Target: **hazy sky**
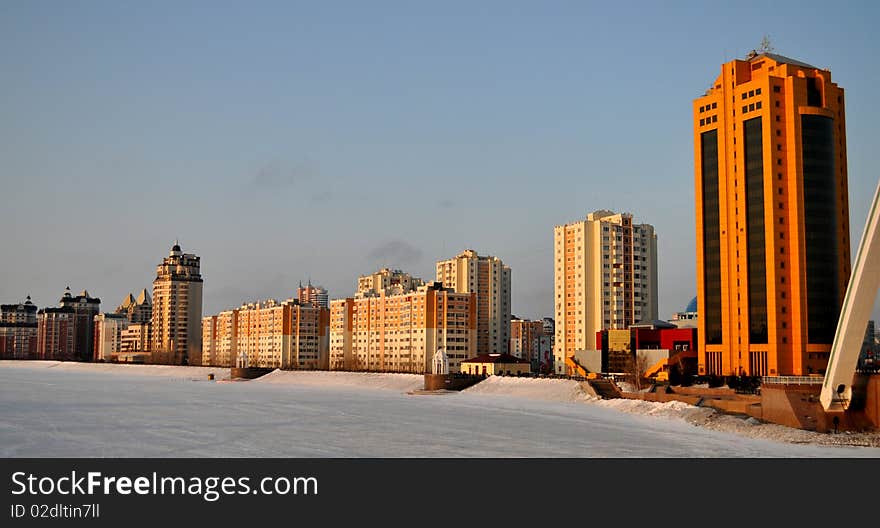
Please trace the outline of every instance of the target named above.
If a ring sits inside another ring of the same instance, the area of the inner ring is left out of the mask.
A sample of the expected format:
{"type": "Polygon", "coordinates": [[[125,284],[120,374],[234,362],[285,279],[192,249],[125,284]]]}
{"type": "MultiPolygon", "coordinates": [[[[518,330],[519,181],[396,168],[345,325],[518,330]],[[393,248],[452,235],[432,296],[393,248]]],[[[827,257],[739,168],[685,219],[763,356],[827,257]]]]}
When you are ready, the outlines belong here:
{"type": "Polygon", "coordinates": [[[826,68],[846,91],[850,207],[855,251],[880,172],[877,168],[880,78],[880,10],[874,2],[848,2],[829,10],[827,2],[651,2],[354,2],[0,1],[0,302],[17,302],[30,293],[38,306],[54,305],[66,286],[100,296],[103,310],[112,311],[127,293],[151,286],[156,267],[178,237],[184,250],[202,256],[205,314],[236,306],[246,300],[291,296],[301,278],[326,286],[332,298],[353,294],[357,276],[390,265],[430,280],[435,262],[468,248],[500,257],[513,269],[513,313],[525,317],[552,316],[553,226],[579,219],[597,208],[633,212],[637,221],[654,224],[658,235],[660,316],[667,319],[695,295],[694,191],[691,101],[708,89],[724,61],[742,57],[768,34],[777,52],[826,68]]]}

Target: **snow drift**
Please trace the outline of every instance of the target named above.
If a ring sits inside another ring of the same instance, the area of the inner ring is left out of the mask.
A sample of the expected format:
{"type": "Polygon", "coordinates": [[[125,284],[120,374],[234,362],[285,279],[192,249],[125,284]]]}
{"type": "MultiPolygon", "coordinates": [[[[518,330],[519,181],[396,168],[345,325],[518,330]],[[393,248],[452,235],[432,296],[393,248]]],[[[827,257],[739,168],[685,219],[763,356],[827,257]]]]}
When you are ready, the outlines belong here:
{"type": "Polygon", "coordinates": [[[511,396],[550,401],[570,402],[585,401],[596,399],[595,392],[586,383],[582,384],[574,380],[529,378],[491,376],[483,381],[461,392],[472,394],[486,394],[511,396]]]}
{"type": "Polygon", "coordinates": [[[352,372],[326,371],[288,371],[277,370],[256,379],[252,382],[264,384],[293,385],[314,387],[375,389],[405,392],[421,389],[424,384],[424,376],[415,374],[352,372]]]}

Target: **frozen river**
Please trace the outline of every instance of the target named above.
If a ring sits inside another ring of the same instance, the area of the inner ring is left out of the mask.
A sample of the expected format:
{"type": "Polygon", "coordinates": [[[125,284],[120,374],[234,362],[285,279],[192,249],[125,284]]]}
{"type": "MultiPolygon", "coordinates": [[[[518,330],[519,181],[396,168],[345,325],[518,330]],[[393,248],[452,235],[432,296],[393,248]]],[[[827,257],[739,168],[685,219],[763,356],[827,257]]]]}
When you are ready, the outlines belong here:
{"type": "Polygon", "coordinates": [[[403,388],[418,378],[400,377],[404,385],[364,386],[327,383],[320,373],[301,373],[271,382],[209,382],[203,369],[193,376],[149,375],[124,366],[65,369],[0,361],[0,456],[7,457],[792,457],[880,456],[880,449],[786,444],[703,429],[680,420],[624,413],[587,402],[561,402],[483,393],[459,393],[443,395],[408,395],[403,388]]]}

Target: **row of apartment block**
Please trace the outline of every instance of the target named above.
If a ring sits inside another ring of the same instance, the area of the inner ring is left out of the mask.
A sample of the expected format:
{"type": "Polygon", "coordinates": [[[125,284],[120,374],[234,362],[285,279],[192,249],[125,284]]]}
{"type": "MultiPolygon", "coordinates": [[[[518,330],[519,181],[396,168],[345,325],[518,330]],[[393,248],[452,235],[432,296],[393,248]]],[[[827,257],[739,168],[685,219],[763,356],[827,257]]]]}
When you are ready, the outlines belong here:
{"type": "Polygon", "coordinates": [[[436,282],[418,286],[415,290],[399,291],[381,289],[373,294],[333,300],[330,304],[330,369],[422,373],[430,371],[432,357],[438,348],[444,348],[448,355],[450,372],[457,372],[461,361],[476,355],[476,295],[472,293],[459,293],[436,282]]]}
{"type": "Polygon", "coordinates": [[[333,300],[330,304],[330,368],[336,370],[388,371],[421,373],[430,371],[432,357],[437,350],[444,349],[448,358],[450,372],[460,372],[461,361],[483,354],[507,353],[510,341],[511,297],[511,271],[498,257],[478,255],[476,251],[468,249],[453,258],[437,262],[435,282],[427,282],[399,270],[387,269],[359,277],[357,291],[353,297],[333,300]]]}
{"type": "Polygon", "coordinates": [[[229,367],[237,365],[240,358],[246,358],[248,366],[254,367],[295,369],[328,369],[329,326],[330,310],[320,305],[293,299],[281,302],[270,300],[243,304],[240,308],[222,312],[217,315],[205,317],[202,321],[202,365],[229,367]]]}
{"type": "Polygon", "coordinates": [[[431,359],[438,348],[445,348],[452,372],[458,372],[461,361],[484,353],[508,352],[510,329],[510,269],[495,257],[482,257],[470,249],[453,258],[437,264],[437,281],[428,283],[405,272],[387,268],[359,277],[355,294],[351,297],[331,301],[328,309],[320,306],[326,298],[326,291],[299,287],[299,300],[255,302],[202,319],[202,365],[231,366],[246,358],[249,366],[285,368],[328,368],[332,370],[351,370],[423,373],[429,371],[431,359]]]}

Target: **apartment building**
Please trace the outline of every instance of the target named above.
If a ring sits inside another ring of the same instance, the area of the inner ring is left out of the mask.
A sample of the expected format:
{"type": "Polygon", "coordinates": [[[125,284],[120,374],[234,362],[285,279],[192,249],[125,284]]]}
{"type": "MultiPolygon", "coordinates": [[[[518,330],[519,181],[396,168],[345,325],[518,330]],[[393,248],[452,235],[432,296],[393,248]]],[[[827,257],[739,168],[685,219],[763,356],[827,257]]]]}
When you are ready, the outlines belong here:
{"type": "Polygon", "coordinates": [[[37,359],[37,313],[38,309],[32,302],[29,295],[22,303],[0,305],[0,359],[37,359]]]}
{"type": "Polygon", "coordinates": [[[436,281],[459,293],[474,293],[477,305],[477,344],[477,354],[495,353],[504,354],[509,350],[511,310],[511,271],[499,258],[492,256],[479,256],[475,250],[467,249],[455,257],[447,260],[438,261],[436,265],[436,281]]]}
{"type": "Polygon", "coordinates": [[[391,287],[368,294],[359,291],[359,296],[333,300],[330,304],[330,370],[402,372],[420,373],[431,372],[431,359],[438,348],[445,348],[448,355],[450,372],[458,372],[462,360],[476,356],[476,299],[474,293],[459,293],[436,282],[403,292],[391,287]]]}
{"type": "Polygon", "coordinates": [[[202,323],[203,353],[202,364],[218,366],[234,366],[239,354],[247,354],[249,366],[257,367],[295,369],[328,369],[329,325],[329,309],[310,303],[303,303],[292,298],[282,302],[270,299],[244,304],[239,308],[203,318],[202,323]]]}
{"type": "Polygon", "coordinates": [[[409,274],[397,269],[384,268],[372,274],[360,276],[358,280],[358,285],[355,297],[359,297],[375,295],[381,292],[392,293],[392,292],[401,293],[412,291],[425,284],[422,279],[413,277],[409,274]]]}
{"type": "Polygon", "coordinates": [[[587,214],[586,219],[554,227],[555,328],[554,363],[556,373],[566,373],[565,359],[579,350],[592,350],[595,333],[604,329],[625,329],[639,321],[656,319],[658,310],[657,253],[657,238],[652,225],[634,223],[632,214],[601,210],[587,214]]]}
{"type": "Polygon", "coordinates": [[[182,364],[197,365],[201,363],[202,353],[201,332],[203,280],[200,273],[200,259],[197,255],[183,253],[179,245],[176,241],[169,254],[157,267],[157,275],[153,283],[153,304],[151,317],[152,329],[152,362],[163,364],[182,364]]]}
{"type": "Polygon", "coordinates": [[[114,355],[118,355],[121,351],[122,347],[122,335],[131,323],[125,314],[115,313],[105,313],[94,316],[94,346],[93,361],[112,361],[114,355]]]}
{"type": "Polygon", "coordinates": [[[123,301],[117,308],[115,313],[124,315],[130,322],[135,324],[151,322],[152,316],[152,301],[147,289],[143,289],[136,298],[129,293],[123,301]]]}

